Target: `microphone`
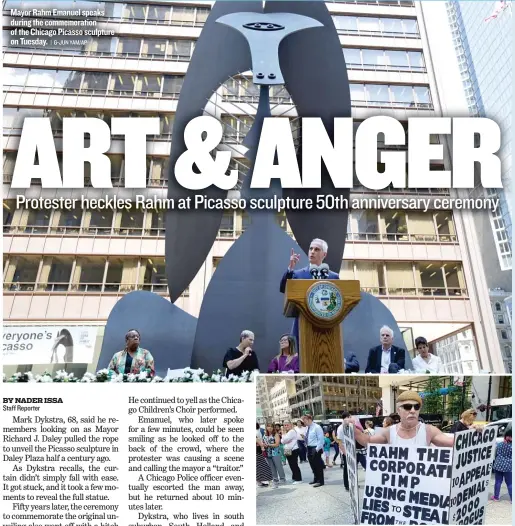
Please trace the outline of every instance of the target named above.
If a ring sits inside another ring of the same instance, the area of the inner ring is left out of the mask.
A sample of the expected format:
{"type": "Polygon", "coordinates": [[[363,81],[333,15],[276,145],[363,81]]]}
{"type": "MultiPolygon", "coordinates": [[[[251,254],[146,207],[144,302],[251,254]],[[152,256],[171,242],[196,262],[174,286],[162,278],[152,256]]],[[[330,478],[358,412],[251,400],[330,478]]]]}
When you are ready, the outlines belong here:
{"type": "Polygon", "coordinates": [[[329,268],[328,264],[324,263],[322,264],[321,264],[319,268],[320,270],[320,279],[328,279],[330,269],[329,268]]]}
{"type": "Polygon", "coordinates": [[[319,279],[319,267],[318,267],[314,265],[310,267],[310,273],[313,279],[319,279]]]}

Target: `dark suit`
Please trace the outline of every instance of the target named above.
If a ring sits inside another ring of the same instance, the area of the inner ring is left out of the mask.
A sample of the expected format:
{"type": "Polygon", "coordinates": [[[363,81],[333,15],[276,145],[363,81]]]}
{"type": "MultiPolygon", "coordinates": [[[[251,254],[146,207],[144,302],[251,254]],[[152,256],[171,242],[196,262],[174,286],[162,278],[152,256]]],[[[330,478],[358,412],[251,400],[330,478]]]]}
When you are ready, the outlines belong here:
{"type": "MultiPolygon", "coordinates": [[[[380,345],[370,349],[369,351],[365,373],[381,373],[382,345],[380,345]]],[[[390,351],[390,364],[389,373],[397,373],[401,369],[405,369],[405,350],[392,345],[390,351]]]]}
{"type": "Polygon", "coordinates": [[[360,366],[356,356],[353,352],[347,357],[345,357],[345,363],[346,361],[345,369],[345,373],[355,373],[359,372],[360,366]]]}
{"type": "MultiPolygon", "coordinates": [[[[313,279],[312,275],[311,275],[309,266],[300,269],[291,271],[287,270],[283,275],[281,279],[280,286],[280,292],[284,293],[286,289],[286,284],[288,279],[313,279]]],[[[299,339],[298,318],[294,318],[294,321],[291,332],[291,335],[296,339],[298,348],[300,347],[299,343],[299,339]]],[[[328,279],[339,279],[339,275],[333,271],[329,271],[328,279]]]]}

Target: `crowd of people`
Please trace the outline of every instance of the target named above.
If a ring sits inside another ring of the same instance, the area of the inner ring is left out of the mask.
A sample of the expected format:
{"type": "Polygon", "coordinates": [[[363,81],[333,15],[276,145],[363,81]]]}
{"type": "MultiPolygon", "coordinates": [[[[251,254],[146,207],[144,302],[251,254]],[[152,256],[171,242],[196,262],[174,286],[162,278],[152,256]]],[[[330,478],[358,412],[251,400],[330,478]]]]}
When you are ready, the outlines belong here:
{"type": "MultiPolygon", "coordinates": [[[[454,447],[454,433],[470,429],[483,429],[473,423],[478,415],[475,409],[467,409],[453,425],[449,433],[445,433],[437,427],[423,422],[419,415],[424,401],[416,391],[405,391],[398,396],[396,403],[396,413],[383,418],[381,427],[375,427],[372,420],[365,421],[364,428],[358,418],[347,412],[341,414],[342,421],[336,430],[328,426],[324,429],[313,421],[313,414],[306,414],[294,424],[288,421],[281,424],[267,424],[264,430],[256,423],[256,445],[257,483],[259,487],[277,488],[281,484],[298,484],[303,482],[299,464],[308,461],[314,478],[308,483],[316,488],[324,485],[324,469],[333,467],[340,456],[340,465],[343,469],[343,481],[345,489],[349,492],[349,483],[347,469],[347,456],[344,444],[344,426],[353,423],[356,443],[356,461],[365,471],[367,466],[366,447],[370,444],[386,444],[421,447],[431,446],[442,447],[454,447]],[[291,474],[291,482],[284,469],[287,463],[291,474]]],[[[502,482],[506,484],[510,498],[512,497],[512,437],[511,426],[505,432],[503,442],[497,445],[493,467],[495,478],[493,501],[498,501],[502,482]]]]}

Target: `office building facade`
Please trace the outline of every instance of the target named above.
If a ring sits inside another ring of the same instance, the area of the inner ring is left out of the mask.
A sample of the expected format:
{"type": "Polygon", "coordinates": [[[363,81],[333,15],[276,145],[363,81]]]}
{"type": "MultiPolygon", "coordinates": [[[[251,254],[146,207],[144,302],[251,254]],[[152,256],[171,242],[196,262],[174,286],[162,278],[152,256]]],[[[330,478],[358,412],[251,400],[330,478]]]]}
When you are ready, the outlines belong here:
{"type": "MultiPolygon", "coordinates": [[[[148,290],[168,298],[164,256],[164,211],[135,210],[54,210],[15,208],[16,193],[10,186],[23,120],[26,116],[49,116],[61,164],[62,160],[62,122],[65,117],[99,117],[109,123],[113,117],[157,116],[160,120],[160,134],[147,140],[147,190],[137,192],[166,198],[174,114],[187,66],[211,6],[205,2],[98,2],[106,12],[102,21],[116,33],[113,37],[95,39],[79,50],[11,48],[7,40],[4,52],[4,320],[7,325],[37,326],[57,324],[99,326],[98,336],[91,364],[66,365],[77,373],[96,370],[106,319],[118,300],[132,290],[148,290]]],[[[423,334],[430,342],[471,326],[477,369],[502,372],[504,367],[494,322],[484,322],[491,308],[478,239],[470,212],[432,209],[427,212],[407,210],[361,210],[350,213],[345,252],[340,271],[342,279],[360,279],[362,289],[375,295],[391,310],[403,332],[395,338],[413,354],[414,339],[423,334]]],[[[355,123],[378,114],[395,117],[407,127],[408,118],[438,116],[451,111],[464,101],[457,64],[451,61],[437,70],[438,58],[453,52],[451,31],[441,31],[446,11],[439,2],[416,2],[403,0],[383,2],[340,2],[328,3],[347,63],[355,123]]],[[[238,147],[253,121],[259,94],[246,75],[230,78],[210,99],[216,115],[225,125],[225,147],[233,149],[233,165],[243,171],[246,164],[238,147]]],[[[203,266],[176,304],[196,316],[216,266],[251,221],[246,213],[240,211],[224,213],[217,238],[203,266]]],[[[131,198],[135,192],[124,189],[123,138],[114,136],[109,154],[113,184],[119,197],[131,198]]],[[[405,190],[387,188],[380,195],[414,197],[450,197],[449,189],[405,190]]],[[[295,110],[285,89],[272,90],[273,113],[295,117],[295,110]]],[[[105,192],[88,187],[83,191],[70,191],[71,196],[101,197],[105,192]]],[[[27,196],[55,196],[34,183],[27,196]]],[[[355,186],[352,196],[373,197],[379,193],[355,186]]],[[[19,370],[48,371],[49,365],[21,364],[19,370]]],[[[434,170],[450,169],[449,158],[431,163],[434,170]]],[[[285,229],[289,228],[284,216],[277,217],[285,229]]],[[[4,2],[4,14],[8,14],[11,0],[4,2]]],[[[9,373],[17,370],[15,366],[3,369],[9,373]]],[[[407,149],[383,145],[384,149],[407,149]]]]}

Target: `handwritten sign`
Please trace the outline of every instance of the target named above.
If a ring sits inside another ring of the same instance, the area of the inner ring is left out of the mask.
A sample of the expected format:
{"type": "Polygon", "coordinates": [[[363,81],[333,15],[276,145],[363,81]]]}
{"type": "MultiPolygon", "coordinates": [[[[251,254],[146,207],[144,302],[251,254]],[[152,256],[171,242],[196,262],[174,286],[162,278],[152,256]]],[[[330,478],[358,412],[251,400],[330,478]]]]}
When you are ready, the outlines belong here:
{"type": "Polygon", "coordinates": [[[451,493],[451,503],[450,514],[451,524],[465,525],[474,524],[484,524],[489,491],[489,487],[496,444],[496,430],[492,428],[486,428],[482,431],[470,430],[456,433],[454,447],[451,493]]]}
{"type": "Polygon", "coordinates": [[[343,425],[343,440],[346,453],[346,459],[349,487],[352,515],[354,519],[354,524],[360,524],[359,520],[360,516],[359,511],[359,495],[358,478],[356,454],[356,447],[354,427],[353,424],[343,425]]]}
{"type": "Polygon", "coordinates": [[[368,444],[368,461],[363,502],[361,513],[361,524],[449,524],[450,490],[452,471],[452,448],[413,447],[368,444]]]}

